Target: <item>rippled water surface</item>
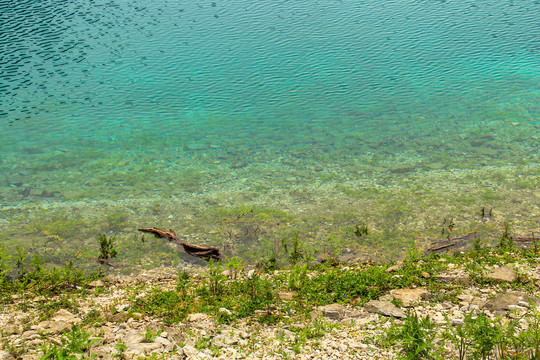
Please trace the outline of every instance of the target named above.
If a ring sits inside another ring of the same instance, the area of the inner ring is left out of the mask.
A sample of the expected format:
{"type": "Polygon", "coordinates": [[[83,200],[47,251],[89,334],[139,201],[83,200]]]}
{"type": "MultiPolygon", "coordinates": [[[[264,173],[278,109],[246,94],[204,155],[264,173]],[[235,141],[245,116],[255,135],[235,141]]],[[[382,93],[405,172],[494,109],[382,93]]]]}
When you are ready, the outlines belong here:
{"type": "Polygon", "coordinates": [[[380,246],[391,239],[397,249],[436,238],[446,218],[455,218],[461,232],[479,228],[492,233],[506,220],[525,232],[538,230],[540,119],[540,2],[527,1],[235,1],[24,1],[0,1],[0,197],[3,238],[12,240],[14,231],[26,241],[84,239],[101,230],[126,235],[141,223],[182,229],[185,234],[228,246],[239,253],[247,246],[296,233],[306,241],[333,242],[337,248],[352,241],[358,250],[380,246]],[[366,223],[378,237],[366,246],[352,232],[358,223],[366,223]],[[495,209],[490,225],[477,217],[482,207],[495,209]],[[62,223],[65,228],[80,228],[75,233],[58,229],[62,223]]]}

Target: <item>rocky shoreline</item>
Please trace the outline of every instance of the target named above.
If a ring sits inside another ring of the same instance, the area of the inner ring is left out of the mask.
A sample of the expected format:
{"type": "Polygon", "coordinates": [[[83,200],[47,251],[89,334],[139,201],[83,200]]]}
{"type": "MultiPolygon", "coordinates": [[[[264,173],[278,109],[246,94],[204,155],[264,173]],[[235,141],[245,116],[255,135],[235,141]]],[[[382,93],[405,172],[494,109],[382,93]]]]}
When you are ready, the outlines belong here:
{"type": "MultiPolygon", "coordinates": [[[[409,275],[416,277],[412,286],[399,286],[383,291],[375,298],[349,298],[342,301],[321,305],[298,291],[285,287],[273,293],[271,305],[255,310],[251,317],[232,316],[239,311],[223,307],[205,312],[190,312],[178,323],[167,321],[167,316],[156,316],[150,309],[147,313],[136,306],[138,299],[147,299],[151,294],[180,292],[178,285],[181,280],[177,269],[160,267],[134,276],[109,276],[90,282],[75,292],[48,297],[23,291],[9,295],[0,313],[1,344],[0,359],[55,359],[63,352],[72,358],[125,359],[160,358],[173,359],[394,359],[403,354],[403,340],[389,341],[391,331],[404,326],[411,316],[428,320],[433,329],[433,344],[438,356],[458,359],[460,350],[443,335],[455,328],[465,328],[467,322],[481,314],[491,325],[515,323],[515,335],[527,331],[539,318],[536,308],[540,303],[540,268],[536,254],[483,251],[457,257],[443,255],[392,265],[383,265],[385,276],[398,281],[409,275]],[[69,350],[75,341],[83,344],[77,349],[69,350]],[[296,306],[299,301],[306,310],[302,314],[296,306]],[[273,316],[271,322],[260,321],[267,315],[273,316]]],[[[279,278],[288,280],[296,270],[292,268],[271,271],[245,270],[233,275],[229,269],[219,269],[223,284],[245,281],[251,277],[261,277],[271,282],[279,278]]],[[[305,279],[315,279],[326,271],[345,277],[379,265],[359,264],[340,264],[330,268],[309,269],[305,279]]],[[[209,269],[192,267],[188,269],[191,287],[207,286],[209,269]]],[[[204,295],[193,293],[192,298],[197,299],[204,295]]],[[[494,347],[492,358],[499,358],[494,347]]]]}

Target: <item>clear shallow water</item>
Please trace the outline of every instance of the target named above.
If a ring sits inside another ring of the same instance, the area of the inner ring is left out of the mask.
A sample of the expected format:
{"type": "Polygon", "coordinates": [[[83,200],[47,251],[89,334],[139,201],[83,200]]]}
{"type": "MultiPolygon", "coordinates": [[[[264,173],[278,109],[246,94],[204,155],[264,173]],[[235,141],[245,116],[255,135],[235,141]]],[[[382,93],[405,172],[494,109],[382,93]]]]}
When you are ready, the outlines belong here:
{"type": "MultiPolygon", "coordinates": [[[[216,207],[237,207],[247,204],[283,209],[299,217],[362,209],[356,220],[327,220],[315,227],[345,226],[368,217],[376,224],[377,208],[407,193],[411,215],[416,205],[438,210],[438,217],[485,204],[499,206],[502,199],[538,204],[539,107],[540,93],[540,4],[536,1],[411,1],[318,1],[214,1],[192,2],[162,1],[81,1],[70,3],[59,1],[0,1],[0,202],[5,209],[31,209],[55,206],[74,207],[91,215],[97,211],[92,201],[109,201],[108,207],[125,207],[127,199],[146,209],[161,198],[176,201],[147,214],[132,210],[126,214],[136,222],[155,213],[157,223],[169,215],[182,219],[176,225],[191,231],[183,214],[205,212],[216,207]],[[487,189],[499,194],[495,200],[481,192],[487,189]],[[369,193],[375,188],[385,193],[369,193]]],[[[507,208],[501,216],[516,218],[518,211],[507,208]]],[[[201,237],[209,228],[201,225],[201,237]]]]}

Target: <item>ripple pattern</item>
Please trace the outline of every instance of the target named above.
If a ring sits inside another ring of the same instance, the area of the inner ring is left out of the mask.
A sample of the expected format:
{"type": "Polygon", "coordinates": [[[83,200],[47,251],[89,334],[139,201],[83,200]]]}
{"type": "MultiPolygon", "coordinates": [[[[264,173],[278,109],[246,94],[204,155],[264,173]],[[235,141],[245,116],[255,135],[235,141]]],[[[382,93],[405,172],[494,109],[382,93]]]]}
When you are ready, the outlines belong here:
{"type": "Polygon", "coordinates": [[[468,96],[485,99],[500,91],[517,78],[537,84],[540,67],[540,4],[536,1],[495,1],[489,2],[441,1],[370,1],[358,2],[325,0],[317,2],[305,1],[273,2],[222,0],[210,1],[86,0],[71,2],[56,0],[32,1],[2,1],[0,6],[0,119],[3,125],[24,121],[40,129],[66,124],[93,129],[101,122],[123,121],[127,118],[158,124],[177,122],[183,113],[209,111],[232,117],[246,115],[271,122],[307,120],[327,122],[344,112],[378,108],[433,107],[468,96]]]}

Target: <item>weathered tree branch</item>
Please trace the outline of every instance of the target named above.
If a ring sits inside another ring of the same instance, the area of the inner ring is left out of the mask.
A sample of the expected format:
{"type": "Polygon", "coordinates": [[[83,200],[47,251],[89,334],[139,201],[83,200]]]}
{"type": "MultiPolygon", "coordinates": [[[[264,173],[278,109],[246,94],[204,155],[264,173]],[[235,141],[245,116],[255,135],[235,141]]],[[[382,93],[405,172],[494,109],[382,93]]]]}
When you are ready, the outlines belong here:
{"type": "Polygon", "coordinates": [[[460,246],[467,242],[471,242],[477,232],[470,232],[465,234],[456,236],[449,238],[444,238],[440,240],[433,246],[427,249],[427,252],[439,252],[442,250],[447,249],[453,247],[457,245],[460,246]]]}
{"type": "Polygon", "coordinates": [[[182,246],[185,252],[190,255],[195,256],[207,261],[220,261],[224,258],[220,253],[218,248],[214,247],[209,247],[190,244],[179,238],[172,229],[168,231],[154,227],[152,228],[139,228],[138,231],[154,234],[157,237],[162,238],[175,243],[180,246],[182,246]]]}
{"type": "Polygon", "coordinates": [[[97,261],[102,264],[106,265],[110,267],[115,267],[115,265],[114,265],[105,259],[101,258],[98,258],[97,261]]]}

